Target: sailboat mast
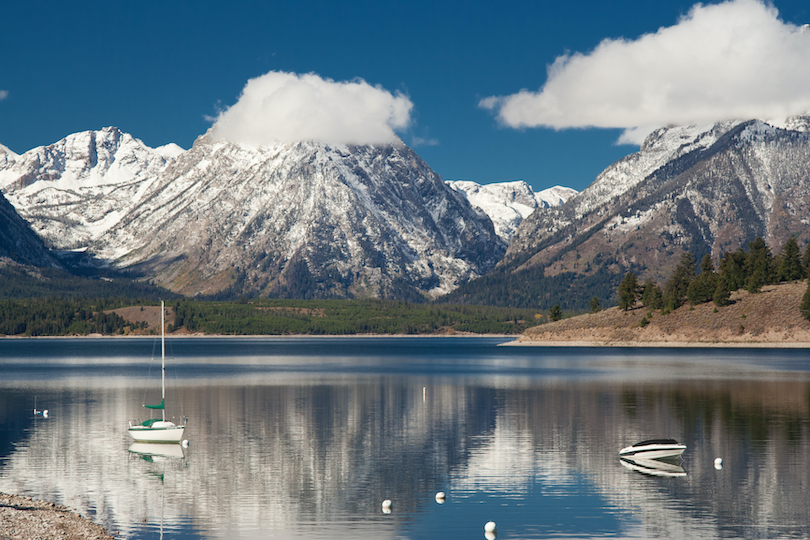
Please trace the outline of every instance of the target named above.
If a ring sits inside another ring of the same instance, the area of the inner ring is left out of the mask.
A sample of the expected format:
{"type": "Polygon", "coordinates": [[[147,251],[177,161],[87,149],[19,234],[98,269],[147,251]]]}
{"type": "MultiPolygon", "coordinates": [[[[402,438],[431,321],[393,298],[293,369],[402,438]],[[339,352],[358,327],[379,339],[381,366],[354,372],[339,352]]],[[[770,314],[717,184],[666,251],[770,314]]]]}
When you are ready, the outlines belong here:
{"type": "Polygon", "coordinates": [[[165,421],[165,334],[164,311],[164,301],[161,300],[161,345],[162,367],[162,402],[164,406],[162,410],[162,420],[165,421]]]}

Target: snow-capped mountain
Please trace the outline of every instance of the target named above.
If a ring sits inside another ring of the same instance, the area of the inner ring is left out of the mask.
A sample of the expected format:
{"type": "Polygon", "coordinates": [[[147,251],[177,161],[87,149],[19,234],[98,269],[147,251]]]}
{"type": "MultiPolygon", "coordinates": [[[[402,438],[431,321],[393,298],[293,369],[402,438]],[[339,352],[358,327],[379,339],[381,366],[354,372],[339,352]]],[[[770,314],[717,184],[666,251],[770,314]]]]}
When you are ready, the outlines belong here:
{"type": "Polygon", "coordinates": [[[356,296],[411,297],[415,294],[437,296],[492,268],[504,253],[505,245],[499,240],[489,219],[475,210],[405,145],[369,146],[331,146],[315,143],[282,144],[257,148],[212,140],[206,134],[165,170],[149,195],[93,247],[101,257],[117,259],[117,265],[138,267],[166,287],[189,294],[215,292],[231,286],[241,290],[293,296],[331,297],[356,296]]]}
{"type": "Polygon", "coordinates": [[[54,248],[64,250],[87,247],[100,238],[139,202],[169,163],[184,151],[175,144],[153,149],[133,137],[113,127],[77,133],[48,146],[35,148],[18,156],[14,155],[4,160],[0,152],[0,190],[45,241],[54,248]]]}
{"type": "Polygon", "coordinates": [[[577,193],[574,189],[559,186],[555,186],[539,192],[534,192],[531,186],[523,181],[502,182],[482,185],[472,181],[456,180],[447,180],[446,183],[453,189],[465,195],[472,205],[486,213],[493,222],[496,232],[502,240],[508,244],[521,222],[538,208],[547,208],[562,204],[577,193]]]}
{"type": "Polygon", "coordinates": [[[610,268],[614,271],[631,267],[646,277],[662,280],[668,276],[684,249],[699,257],[708,252],[717,260],[723,252],[743,247],[758,236],[763,237],[775,253],[791,233],[804,242],[810,240],[810,138],[807,118],[793,118],[780,128],[758,120],[659,129],[649,136],[639,151],[611,165],[590,186],[561,206],[533,214],[524,220],[513,238],[505,260],[505,265],[542,266],[547,276],[563,272],[592,273],[610,268]]]}
{"type": "Polygon", "coordinates": [[[402,144],[382,146],[331,146],[313,143],[282,144],[257,148],[213,140],[209,134],[199,138],[188,152],[176,147],[151,148],[114,128],[74,134],[59,142],[12,157],[0,169],[0,189],[51,246],[62,250],[83,248],[96,257],[122,268],[134,268],[156,283],[187,294],[214,293],[226,290],[303,297],[377,296],[391,297],[437,296],[494,267],[505,251],[505,244],[496,236],[491,220],[443,182],[412,150],[402,144]]]}

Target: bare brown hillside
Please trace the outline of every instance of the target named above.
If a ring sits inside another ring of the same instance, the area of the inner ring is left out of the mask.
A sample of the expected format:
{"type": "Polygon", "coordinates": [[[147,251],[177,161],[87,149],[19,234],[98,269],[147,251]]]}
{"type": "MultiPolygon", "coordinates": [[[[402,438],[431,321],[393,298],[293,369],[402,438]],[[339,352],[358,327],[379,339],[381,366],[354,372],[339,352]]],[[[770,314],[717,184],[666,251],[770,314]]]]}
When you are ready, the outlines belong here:
{"type": "MultiPolygon", "coordinates": [[[[160,306],[133,306],[113,310],[109,310],[119,315],[127,321],[136,323],[143,322],[147,323],[147,331],[153,329],[160,333],[160,306]]],[[[166,306],[165,319],[166,324],[173,324],[175,319],[175,314],[174,307],[170,306],[166,306]]]]}
{"type": "Polygon", "coordinates": [[[587,314],[530,328],[517,341],[524,344],[541,343],[551,344],[614,345],[719,345],[740,344],[786,346],[810,345],[810,322],[800,316],[799,305],[807,286],[806,281],[764,287],[761,293],[753,294],[743,291],[732,293],[732,306],[716,307],[712,302],[692,307],[687,305],[662,316],[659,310],[650,311],[639,305],[635,309],[625,312],[615,307],[593,314],[587,314]],[[640,322],[646,316],[650,323],[642,328],[640,322]]]}

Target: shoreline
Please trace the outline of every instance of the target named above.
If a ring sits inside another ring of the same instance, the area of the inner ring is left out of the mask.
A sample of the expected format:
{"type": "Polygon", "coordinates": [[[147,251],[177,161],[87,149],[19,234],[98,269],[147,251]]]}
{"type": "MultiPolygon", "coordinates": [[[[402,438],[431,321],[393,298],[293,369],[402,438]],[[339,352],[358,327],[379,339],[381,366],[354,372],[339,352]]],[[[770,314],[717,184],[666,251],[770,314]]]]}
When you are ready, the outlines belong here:
{"type": "MultiPolygon", "coordinates": [[[[167,334],[166,339],[178,338],[205,339],[319,339],[376,339],[393,338],[397,339],[412,338],[489,338],[511,340],[497,345],[504,347],[534,347],[561,348],[565,347],[592,348],[716,348],[742,349],[747,348],[768,349],[810,349],[810,342],[786,341],[641,341],[607,340],[541,340],[527,339],[525,334],[477,334],[467,333],[445,334],[379,334],[325,335],[298,334],[292,335],[272,335],[262,334],[238,335],[193,333],[167,334]]],[[[160,337],[153,335],[112,335],[90,334],[88,335],[54,336],[10,336],[0,335],[0,339],[21,340],[99,339],[104,340],[135,339],[146,339],[160,337]]]]}
{"type": "Polygon", "coordinates": [[[103,526],[93,522],[90,518],[84,517],[75,510],[60,504],[18,495],[9,494],[0,492],[0,536],[11,538],[80,538],[94,540],[111,540],[115,538],[103,526]]]}
{"type": "Polygon", "coordinates": [[[775,349],[810,349],[810,343],[804,342],[766,342],[758,341],[744,342],[740,341],[728,342],[672,341],[563,341],[522,340],[517,340],[501,344],[500,346],[523,347],[570,347],[593,348],[719,348],[737,349],[752,348],[764,349],[768,348],[775,349]]]}
{"type": "MultiPolygon", "coordinates": [[[[332,335],[316,334],[286,334],[282,335],[264,334],[244,334],[237,335],[221,334],[185,333],[166,334],[166,339],[176,338],[215,339],[226,338],[224,339],[289,338],[299,339],[304,338],[322,339],[337,338],[341,339],[362,338],[501,338],[505,339],[512,338],[517,339],[522,334],[484,334],[460,333],[410,334],[338,334],[332,335]]],[[[88,334],[87,335],[39,336],[0,335],[0,339],[16,339],[27,340],[50,339],[132,339],[159,338],[160,334],[150,335],[146,334],[136,335],[116,335],[88,334]]]]}

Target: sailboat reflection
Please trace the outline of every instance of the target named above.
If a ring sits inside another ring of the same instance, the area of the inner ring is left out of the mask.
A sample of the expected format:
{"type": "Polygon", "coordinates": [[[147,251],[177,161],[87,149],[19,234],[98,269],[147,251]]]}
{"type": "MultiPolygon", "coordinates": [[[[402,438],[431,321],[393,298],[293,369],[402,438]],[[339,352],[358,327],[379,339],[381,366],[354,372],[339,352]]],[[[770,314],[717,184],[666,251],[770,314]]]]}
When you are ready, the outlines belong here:
{"type": "Polygon", "coordinates": [[[151,443],[133,442],[128,449],[131,454],[136,454],[148,461],[163,461],[169,459],[185,459],[183,448],[180,444],[151,443]]]}
{"type": "Polygon", "coordinates": [[[676,459],[669,459],[665,458],[655,459],[643,459],[639,458],[635,459],[621,457],[620,462],[624,467],[647,475],[669,477],[682,477],[687,475],[687,473],[676,459]]]}

